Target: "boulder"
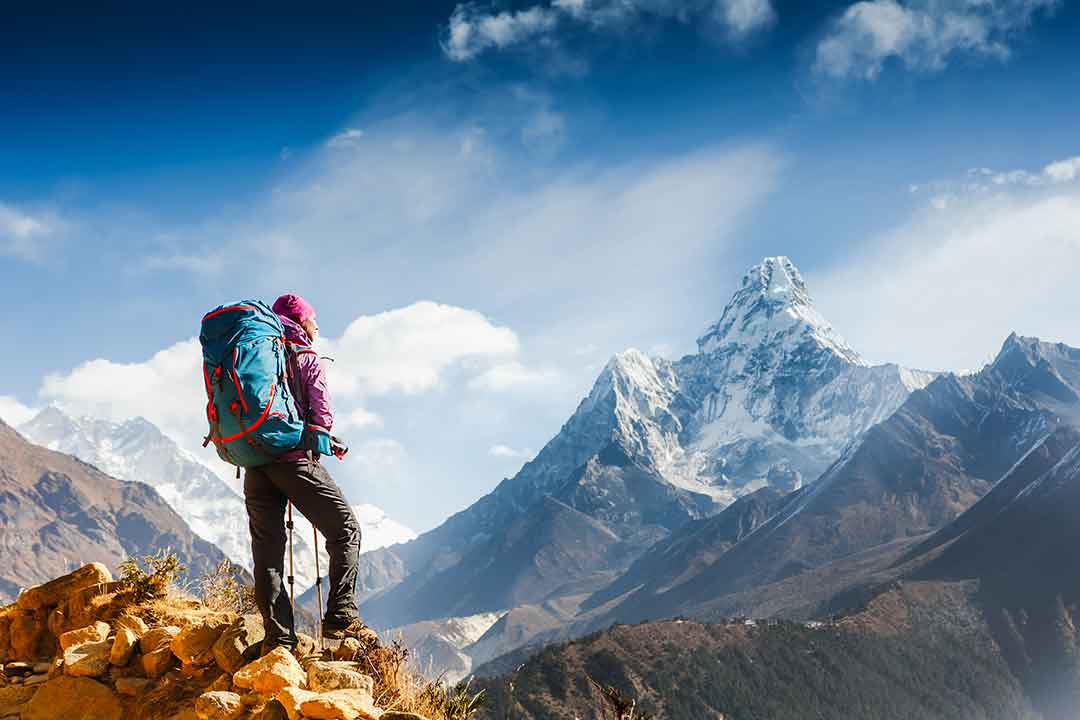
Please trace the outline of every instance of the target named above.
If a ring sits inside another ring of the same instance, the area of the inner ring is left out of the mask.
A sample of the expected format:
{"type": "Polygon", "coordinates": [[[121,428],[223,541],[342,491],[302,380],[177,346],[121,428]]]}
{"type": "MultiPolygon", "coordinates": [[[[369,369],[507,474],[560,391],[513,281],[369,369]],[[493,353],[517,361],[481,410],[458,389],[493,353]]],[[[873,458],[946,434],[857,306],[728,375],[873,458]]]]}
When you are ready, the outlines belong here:
{"type": "Polygon", "coordinates": [[[118,694],[128,696],[137,696],[148,688],[152,681],[146,678],[128,677],[123,677],[115,680],[115,689],[118,694]]]}
{"type": "Polygon", "coordinates": [[[315,692],[323,692],[340,689],[365,689],[369,694],[373,693],[374,683],[372,677],[360,673],[357,663],[342,661],[314,661],[308,665],[307,672],[308,687],[315,692]]]}
{"type": "Polygon", "coordinates": [[[238,687],[252,690],[266,696],[273,696],[286,687],[304,688],[306,684],[306,675],[298,662],[289,650],[279,646],[263,657],[243,667],[233,675],[233,682],[238,687]]]}
{"type": "Polygon", "coordinates": [[[56,720],[60,718],[67,720],[121,720],[123,714],[119,698],[107,687],[101,683],[85,677],[61,676],[50,680],[39,687],[37,692],[24,709],[21,716],[22,720],[56,720]]]}
{"type": "Polygon", "coordinates": [[[342,689],[319,694],[300,703],[300,712],[303,717],[318,720],[379,720],[383,712],[375,707],[372,695],[365,690],[357,689],[342,689]]]}
{"type": "Polygon", "coordinates": [[[257,716],[257,720],[289,720],[288,714],[282,703],[275,699],[271,699],[257,716]]]}
{"type": "Polygon", "coordinates": [[[64,674],[75,677],[100,677],[108,668],[112,642],[105,640],[94,642],[86,642],[68,647],[63,653],[64,667],[64,674]]]}
{"type": "Polygon", "coordinates": [[[297,645],[294,651],[295,657],[304,658],[315,654],[316,650],[316,642],[314,638],[304,633],[296,632],[297,641],[297,645]]]}
{"type": "Polygon", "coordinates": [[[300,710],[300,704],[317,696],[317,694],[309,691],[293,687],[286,687],[279,691],[275,698],[282,706],[289,720],[300,720],[302,717],[300,710]]]}
{"type": "Polygon", "coordinates": [[[49,676],[46,674],[34,674],[24,679],[24,686],[32,686],[37,685],[43,683],[49,679],[49,676]]]}
{"type": "Polygon", "coordinates": [[[53,636],[58,638],[64,633],[71,629],[65,609],[65,605],[53,609],[49,612],[46,625],[49,631],[53,636]]]}
{"type": "Polygon", "coordinates": [[[35,695],[36,688],[31,686],[17,685],[8,685],[10,686],[0,687],[0,717],[4,717],[10,715],[17,715],[23,710],[23,706],[35,695]]]}
{"type": "Polygon", "coordinates": [[[45,611],[15,610],[10,613],[10,625],[9,629],[10,637],[11,656],[17,660],[33,660],[38,656],[40,647],[47,634],[47,616],[43,615],[45,611]]]}
{"type": "Polygon", "coordinates": [[[33,673],[34,664],[27,662],[17,661],[13,661],[6,664],[3,669],[5,674],[10,678],[28,675],[33,673]]]}
{"type": "Polygon", "coordinates": [[[362,651],[362,645],[358,639],[349,637],[342,640],[338,646],[334,650],[333,655],[336,660],[351,661],[356,660],[360,655],[362,651]]]}
{"type": "Polygon", "coordinates": [[[257,615],[243,615],[222,633],[213,647],[213,655],[219,667],[226,672],[233,673],[240,669],[245,663],[245,655],[253,647],[261,643],[265,636],[261,618],[257,615]]]}
{"type": "Polygon", "coordinates": [[[115,666],[125,666],[129,664],[136,651],[139,640],[135,632],[131,629],[126,627],[121,627],[117,632],[112,644],[109,659],[111,664],[115,666]]]}
{"type": "Polygon", "coordinates": [[[211,617],[191,624],[183,628],[171,642],[172,653],[186,664],[200,666],[209,664],[215,661],[215,656],[213,651],[214,645],[231,623],[230,619],[226,617],[211,617]]]}
{"type": "Polygon", "coordinates": [[[70,646],[92,642],[98,642],[106,640],[110,632],[110,626],[104,622],[99,621],[88,626],[66,632],[59,636],[59,642],[62,650],[66,651],[70,646]]]}
{"type": "Polygon", "coordinates": [[[142,637],[142,635],[149,631],[149,627],[143,619],[137,616],[125,613],[121,615],[114,620],[113,625],[117,630],[124,629],[129,629],[135,633],[136,637],[142,637]]]}
{"type": "Polygon", "coordinates": [[[236,720],[245,712],[246,708],[238,694],[224,691],[211,691],[203,694],[196,699],[194,709],[198,720],[236,720]]]}
{"type": "Polygon", "coordinates": [[[175,658],[170,647],[172,641],[181,630],[175,626],[167,626],[152,629],[143,635],[139,642],[142,655],[142,661],[143,669],[147,677],[157,678],[163,675],[173,666],[175,658]]]}
{"type": "Polygon", "coordinates": [[[34,610],[57,605],[73,593],[79,590],[96,585],[111,582],[113,578],[106,566],[100,563],[92,563],[73,572],[40,585],[34,586],[23,591],[17,598],[16,605],[20,608],[28,610],[34,610]]]}

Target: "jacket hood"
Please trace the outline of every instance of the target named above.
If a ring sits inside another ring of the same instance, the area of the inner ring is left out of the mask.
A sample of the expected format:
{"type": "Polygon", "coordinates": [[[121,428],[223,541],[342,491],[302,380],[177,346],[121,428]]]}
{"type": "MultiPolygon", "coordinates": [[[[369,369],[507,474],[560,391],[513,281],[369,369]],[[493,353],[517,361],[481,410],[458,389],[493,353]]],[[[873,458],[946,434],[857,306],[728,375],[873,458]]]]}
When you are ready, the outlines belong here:
{"type": "Polygon", "coordinates": [[[312,341],[303,327],[290,318],[282,315],[278,315],[281,322],[284,327],[286,339],[295,342],[305,345],[310,345],[312,341]]]}

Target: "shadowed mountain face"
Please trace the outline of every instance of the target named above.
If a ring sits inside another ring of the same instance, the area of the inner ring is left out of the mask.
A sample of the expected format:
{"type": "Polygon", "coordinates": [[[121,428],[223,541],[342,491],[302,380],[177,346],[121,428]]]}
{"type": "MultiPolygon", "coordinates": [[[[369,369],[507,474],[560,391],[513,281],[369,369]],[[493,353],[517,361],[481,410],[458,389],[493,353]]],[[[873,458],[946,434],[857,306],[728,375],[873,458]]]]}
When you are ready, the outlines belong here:
{"type": "Polygon", "coordinates": [[[12,601],[20,589],[56,577],[94,560],[114,570],[123,559],[168,549],[175,553],[194,577],[209,571],[226,558],[216,546],[200,539],[154,489],[144,484],[117,480],[72,457],[34,445],[0,421],[0,555],[5,560],[0,568],[0,602],[12,601]]]}
{"type": "MultiPolygon", "coordinates": [[[[653,576],[639,575],[633,583],[620,581],[585,605],[595,605],[637,587],[615,608],[592,625],[596,628],[614,620],[629,621],[692,613],[705,615],[723,604],[725,596],[784,580],[887,544],[912,540],[949,524],[975,503],[1031,450],[1075,415],[1080,395],[1080,351],[1013,335],[1008,338],[996,360],[979,374],[965,377],[945,376],[914,393],[893,416],[873,428],[815,483],[790,495],[777,513],[736,544],[696,545],[688,535],[702,530],[691,524],[652,549],[647,557],[667,557],[671,566],[688,569],[676,584],[663,572],[653,576]]],[[[731,522],[723,514],[704,523],[731,522]]]]}
{"type": "Polygon", "coordinates": [[[913,565],[925,564],[914,576],[927,579],[976,579],[980,584],[979,597],[999,645],[1014,671],[1048,720],[1073,718],[1080,705],[1080,635],[1077,630],[1077,607],[1080,602],[1080,565],[1076,562],[1080,539],[1080,431],[1071,426],[1061,426],[1041,441],[973,508],[925,542],[913,565]]]}
{"type": "Polygon", "coordinates": [[[568,592],[586,593],[604,586],[653,543],[693,520],[712,516],[737,499],[765,486],[791,492],[817,477],[866,430],[889,415],[915,390],[934,376],[889,365],[868,366],[814,308],[802,277],[789,259],[771,257],[749,271],[722,316],[698,341],[699,352],[672,363],[631,349],[613,358],[562,430],[514,478],[505,480],[490,494],[414,541],[362,557],[360,594],[364,616],[377,627],[394,627],[425,619],[508,609],[507,602],[537,603],[562,590],[553,582],[559,577],[568,592]],[[593,553],[561,553],[570,540],[548,533],[549,548],[502,544],[516,526],[544,526],[540,517],[554,508],[546,499],[599,523],[611,542],[600,542],[593,553]],[[526,577],[539,557],[564,557],[568,564],[547,571],[548,581],[527,583],[508,595],[502,584],[485,585],[496,562],[506,578],[526,577]],[[460,597],[444,591],[447,585],[470,590],[460,597]]]}

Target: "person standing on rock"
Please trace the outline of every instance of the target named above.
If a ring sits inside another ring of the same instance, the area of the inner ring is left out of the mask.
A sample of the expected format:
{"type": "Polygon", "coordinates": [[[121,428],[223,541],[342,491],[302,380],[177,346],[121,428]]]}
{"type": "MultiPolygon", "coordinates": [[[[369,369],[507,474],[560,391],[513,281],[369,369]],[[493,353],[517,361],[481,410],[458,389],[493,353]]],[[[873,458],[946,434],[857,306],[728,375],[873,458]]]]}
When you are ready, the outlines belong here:
{"type": "MultiPolygon", "coordinates": [[[[244,491],[252,542],[255,597],[265,627],[264,653],[280,645],[294,650],[298,643],[285,572],[286,530],[285,513],[289,501],[325,536],[329,562],[327,611],[322,626],[323,638],[334,640],[350,636],[359,637],[366,627],[359,620],[354,595],[361,535],[359,523],[341,491],[319,459],[319,448],[301,446],[278,457],[275,462],[246,469],[244,491]]],[[[284,325],[286,342],[289,346],[289,387],[307,428],[318,432],[305,432],[305,438],[330,437],[333,415],[323,369],[317,353],[311,347],[319,333],[315,310],[305,299],[293,293],[280,296],[271,307],[284,325]]],[[[341,457],[346,449],[335,440],[330,452],[341,457]]]]}

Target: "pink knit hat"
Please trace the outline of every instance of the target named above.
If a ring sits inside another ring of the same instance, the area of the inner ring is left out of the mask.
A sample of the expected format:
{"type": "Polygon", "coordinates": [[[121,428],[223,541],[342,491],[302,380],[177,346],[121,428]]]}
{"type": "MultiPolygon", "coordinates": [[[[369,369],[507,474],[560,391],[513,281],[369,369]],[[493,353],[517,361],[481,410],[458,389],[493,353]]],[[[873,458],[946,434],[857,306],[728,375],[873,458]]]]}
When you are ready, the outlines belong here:
{"type": "Polygon", "coordinates": [[[280,296],[273,304],[272,309],[277,314],[288,318],[300,324],[316,315],[314,308],[310,303],[300,296],[292,293],[280,296]]]}

